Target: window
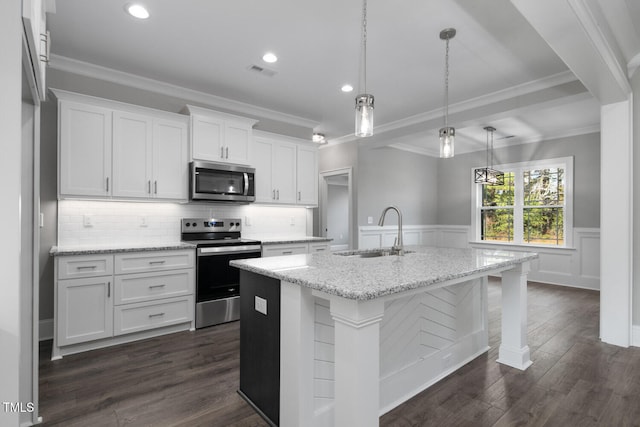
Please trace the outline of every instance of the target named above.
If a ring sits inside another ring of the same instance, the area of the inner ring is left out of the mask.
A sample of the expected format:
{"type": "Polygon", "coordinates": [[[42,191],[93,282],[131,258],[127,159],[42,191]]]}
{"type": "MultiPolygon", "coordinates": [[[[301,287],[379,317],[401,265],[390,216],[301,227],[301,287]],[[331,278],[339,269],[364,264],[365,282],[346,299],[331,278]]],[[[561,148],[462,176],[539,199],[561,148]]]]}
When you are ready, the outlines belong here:
{"type": "Polygon", "coordinates": [[[572,196],[573,157],[495,166],[495,168],[504,172],[504,184],[492,186],[474,184],[475,206],[474,220],[477,240],[485,242],[554,246],[564,247],[571,245],[570,238],[572,226],[572,196]]]}

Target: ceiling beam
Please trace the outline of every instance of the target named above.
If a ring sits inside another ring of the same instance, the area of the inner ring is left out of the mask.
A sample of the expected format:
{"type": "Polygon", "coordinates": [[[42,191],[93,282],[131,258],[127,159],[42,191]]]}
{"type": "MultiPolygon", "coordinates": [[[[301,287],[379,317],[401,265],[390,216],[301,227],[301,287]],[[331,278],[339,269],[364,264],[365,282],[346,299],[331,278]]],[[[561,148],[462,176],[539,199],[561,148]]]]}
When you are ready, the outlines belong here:
{"type": "Polygon", "coordinates": [[[626,70],[626,63],[609,25],[598,4],[592,0],[511,0],[511,2],[520,12],[598,101],[603,105],[627,100],[631,92],[626,70]]]}

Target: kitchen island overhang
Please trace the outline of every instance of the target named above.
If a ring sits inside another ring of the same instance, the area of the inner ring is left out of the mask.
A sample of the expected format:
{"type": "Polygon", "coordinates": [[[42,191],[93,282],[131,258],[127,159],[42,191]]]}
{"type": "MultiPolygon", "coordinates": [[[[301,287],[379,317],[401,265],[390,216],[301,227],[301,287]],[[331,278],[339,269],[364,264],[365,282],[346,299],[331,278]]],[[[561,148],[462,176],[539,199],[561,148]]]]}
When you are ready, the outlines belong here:
{"type": "Polygon", "coordinates": [[[502,342],[500,346],[498,362],[523,370],[531,364],[526,338],[526,277],[530,263],[538,254],[511,251],[422,247],[410,247],[406,256],[360,257],[361,252],[303,255],[235,261],[231,264],[253,275],[263,276],[279,283],[280,364],[279,417],[272,423],[280,425],[342,425],[369,426],[378,424],[378,417],[488,350],[486,284],[488,275],[502,274],[502,342]]]}

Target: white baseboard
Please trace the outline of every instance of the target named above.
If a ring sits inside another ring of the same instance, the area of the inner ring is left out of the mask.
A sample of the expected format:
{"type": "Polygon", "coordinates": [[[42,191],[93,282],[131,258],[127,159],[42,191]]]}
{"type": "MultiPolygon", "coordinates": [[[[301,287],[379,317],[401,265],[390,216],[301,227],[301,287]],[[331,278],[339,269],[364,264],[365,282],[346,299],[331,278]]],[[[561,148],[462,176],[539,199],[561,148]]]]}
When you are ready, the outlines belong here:
{"type": "Polygon", "coordinates": [[[53,339],[54,323],[54,319],[43,319],[39,321],[39,341],[43,341],[53,339]]]}
{"type": "Polygon", "coordinates": [[[632,340],[631,345],[635,347],[640,347],[640,325],[632,325],[632,340]]]}

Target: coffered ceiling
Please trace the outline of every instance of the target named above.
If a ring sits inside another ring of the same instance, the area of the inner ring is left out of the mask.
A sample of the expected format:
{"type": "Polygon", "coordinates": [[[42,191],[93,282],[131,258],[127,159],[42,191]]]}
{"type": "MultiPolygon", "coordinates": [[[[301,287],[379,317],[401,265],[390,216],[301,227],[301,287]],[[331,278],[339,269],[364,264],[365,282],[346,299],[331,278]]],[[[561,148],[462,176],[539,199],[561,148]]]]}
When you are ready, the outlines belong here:
{"type": "MultiPolygon", "coordinates": [[[[359,90],[360,26],[362,2],[355,0],[238,0],[232,1],[190,0],[143,0],[151,16],[142,22],[124,13],[127,0],[57,0],[56,13],[48,16],[52,40],[52,67],[87,75],[99,70],[101,76],[126,83],[132,75],[143,79],[147,86],[155,84],[175,91],[185,90],[185,99],[197,92],[206,95],[209,104],[259,118],[264,117],[308,128],[325,134],[332,144],[353,139],[354,98],[359,90]],[[264,63],[261,56],[269,50],[280,58],[273,64],[264,63]],[[346,83],[354,85],[354,92],[344,93],[339,89],[346,83]],[[251,71],[254,65],[267,72],[251,71]]],[[[438,36],[442,29],[455,26],[457,34],[450,44],[450,123],[457,128],[457,153],[483,150],[486,139],[482,126],[493,125],[496,130],[496,146],[523,143],[599,130],[599,104],[509,0],[406,0],[398,1],[368,0],[367,91],[375,96],[375,136],[358,142],[374,147],[388,145],[429,155],[437,155],[437,130],[443,123],[445,43],[438,36]]],[[[636,0],[581,0],[599,9],[607,22],[617,22],[612,28],[622,56],[630,63],[640,52],[637,23],[640,19],[640,7],[636,0]]]]}

